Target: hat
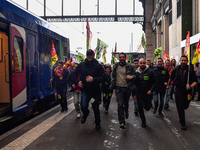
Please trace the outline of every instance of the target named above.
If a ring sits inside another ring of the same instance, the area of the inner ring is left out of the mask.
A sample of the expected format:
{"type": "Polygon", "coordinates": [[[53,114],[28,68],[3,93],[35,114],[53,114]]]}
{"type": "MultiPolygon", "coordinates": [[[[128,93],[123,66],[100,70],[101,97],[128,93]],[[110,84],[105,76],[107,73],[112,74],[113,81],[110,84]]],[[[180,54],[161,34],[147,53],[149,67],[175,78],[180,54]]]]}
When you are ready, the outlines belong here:
{"type": "Polygon", "coordinates": [[[87,49],[86,56],[90,55],[94,55],[94,51],[90,49],[88,51],[87,49]]]}

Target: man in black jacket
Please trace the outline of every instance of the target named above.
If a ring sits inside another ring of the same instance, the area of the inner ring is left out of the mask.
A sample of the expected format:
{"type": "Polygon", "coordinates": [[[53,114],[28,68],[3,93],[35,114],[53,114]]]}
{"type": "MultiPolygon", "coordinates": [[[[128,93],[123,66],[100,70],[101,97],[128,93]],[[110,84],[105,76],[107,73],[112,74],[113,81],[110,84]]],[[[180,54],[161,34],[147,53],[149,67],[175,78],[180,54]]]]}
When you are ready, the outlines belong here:
{"type": "Polygon", "coordinates": [[[163,106],[165,94],[167,83],[169,79],[169,74],[168,70],[163,67],[163,60],[162,58],[158,58],[157,61],[157,67],[153,69],[154,73],[155,73],[156,79],[154,91],[153,93],[154,105],[155,109],[154,107],[153,113],[154,115],[156,113],[158,106],[159,103],[159,115],[162,117],[164,117],[164,115],[162,111],[163,110],[163,106]],[[159,95],[161,96],[158,96],[159,95]]]}
{"type": "Polygon", "coordinates": [[[68,70],[63,67],[63,61],[58,61],[58,65],[57,66],[53,72],[53,75],[51,79],[50,78],[50,82],[55,82],[55,87],[57,91],[57,95],[59,102],[61,106],[61,112],[66,111],[68,110],[66,97],[67,89],[67,79],[69,75],[69,74],[68,70]]]}
{"type": "Polygon", "coordinates": [[[120,53],[119,56],[119,60],[120,62],[115,64],[113,67],[112,79],[110,87],[110,89],[114,89],[115,87],[116,98],[118,105],[118,119],[120,124],[120,128],[125,129],[125,116],[127,120],[129,116],[128,107],[129,109],[129,98],[131,93],[134,89],[135,85],[134,86],[135,73],[134,69],[130,64],[126,63],[126,54],[124,53],[120,53]]]}
{"type": "Polygon", "coordinates": [[[147,111],[149,111],[151,107],[152,93],[154,88],[155,82],[155,75],[152,69],[151,70],[147,64],[146,66],[146,60],[142,58],[139,60],[139,64],[140,66],[136,71],[136,77],[135,82],[137,89],[136,94],[138,105],[139,112],[141,120],[142,120],[142,127],[145,128],[146,126],[146,121],[143,108],[147,111]]]}
{"type": "Polygon", "coordinates": [[[80,85],[78,86],[81,87],[81,108],[83,115],[81,121],[81,123],[85,123],[90,111],[89,112],[88,106],[91,98],[94,98],[94,101],[92,102],[92,106],[94,113],[95,118],[96,130],[98,130],[101,128],[100,123],[101,122],[100,117],[99,105],[100,97],[100,83],[102,83],[104,81],[105,77],[105,73],[102,67],[94,57],[94,53],[93,50],[89,49],[86,54],[88,56],[87,57],[84,62],[80,63],[76,69],[71,73],[75,75],[76,78],[80,73],[80,80],[76,79],[76,85],[80,85]]]}
{"type": "Polygon", "coordinates": [[[186,110],[189,106],[191,93],[191,88],[195,87],[197,84],[197,79],[193,68],[188,66],[187,63],[188,63],[188,59],[187,56],[181,56],[180,61],[181,65],[178,66],[173,69],[171,76],[168,83],[167,89],[169,89],[169,85],[171,81],[174,81],[174,84],[176,88],[175,93],[175,97],[176,105],[179,116],[179,121],[181,125],[181,129],[184,130],[186,130],[185,121],[185,108],[186,110]],[[188,76],[189,74],[189,78],[188,76]]]}

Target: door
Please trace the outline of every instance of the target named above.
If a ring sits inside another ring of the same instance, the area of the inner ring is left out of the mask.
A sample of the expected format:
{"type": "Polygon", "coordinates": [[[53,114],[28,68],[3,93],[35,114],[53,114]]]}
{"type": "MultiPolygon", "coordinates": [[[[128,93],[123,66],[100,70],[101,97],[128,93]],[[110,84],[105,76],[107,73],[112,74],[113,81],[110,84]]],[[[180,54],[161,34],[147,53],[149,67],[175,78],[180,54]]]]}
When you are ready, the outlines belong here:
{"type": "Polygon", "coordinates": [[[26,76],[26,66],[25,68],[26,60],[25,45],[25,41],[26,37],[25,36],[25,32],[24,28],[18,26],[13,24],[11,24],[11,55],[12,67],[11,71],[12,85],[12,107],[14,112],[19,110],[23,108],[23,109],[27,107],[27,104],[25,103],[27,100],[26,76]]]}
{"type": "Polygon", "coordinates": [[[29,100],[37,100],[38,98],[38,88],[39,90],[38,84],[39,80],[38,76],[39,62],[39,56],[37,44],[37,35],[36,33],[31,31],[27,31],[26,51],[26,56],[27,60],[26,64],[27,70],[27,95],[29,100]]]}
{"type": "Polygon", "coordinates": [[[6,32],[8,28],[8,25],[0,21],[0,71],[1,69],[0,74],[0,109],[6,106],[10,106],[10,87],[9,83],[10,78],[9,69],[9,59],[8,42],[8,37],[7,33],[9,32],[6,32]]]}

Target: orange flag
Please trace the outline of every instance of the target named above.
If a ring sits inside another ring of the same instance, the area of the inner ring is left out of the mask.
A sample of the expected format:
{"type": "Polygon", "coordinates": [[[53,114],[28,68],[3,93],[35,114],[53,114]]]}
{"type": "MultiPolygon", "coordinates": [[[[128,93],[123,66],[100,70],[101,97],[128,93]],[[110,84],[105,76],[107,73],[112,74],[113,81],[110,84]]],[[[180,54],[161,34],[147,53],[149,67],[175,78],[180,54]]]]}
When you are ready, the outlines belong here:
{"type": "Polygon", "coordinates": [[[166,60],[170,59],[169,55],[164,51],[163,53],[164,57],[164,60],[166,60]]]}
{"type": "Polygon", "coordinates": [[[52,69],[54,65],[58,59],[58,57],[56,53],[56,52],[53,41],[51,39],[52,44],[51,53],[51,67],[52,69]]]}

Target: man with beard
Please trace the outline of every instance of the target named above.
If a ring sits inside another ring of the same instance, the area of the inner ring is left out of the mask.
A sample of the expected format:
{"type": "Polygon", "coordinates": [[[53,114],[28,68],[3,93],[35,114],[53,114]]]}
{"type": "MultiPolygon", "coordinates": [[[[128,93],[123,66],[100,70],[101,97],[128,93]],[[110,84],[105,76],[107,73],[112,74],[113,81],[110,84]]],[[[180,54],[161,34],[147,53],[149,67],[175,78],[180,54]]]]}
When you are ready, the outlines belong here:
{"type": "Polygon", "coordinates": [[[139,61],[139,68],[137,68],[136,72],[136,76],[135,83],[137,88],[136,95],[138,105],[139,113],[140,117],[142,121],[142,125],[141,125],[144,129],[146,126],[146,119],[144,113],[144,109],[147,111],[149,111],[151,107],[152,93],[154,88],[155,82],[155,75],[152,69],[151,70],[147,64],[146,66],[146,60],[142,58],[139,61]]]}
{"type": "Polygon", "coordinates": [[[163,60],[162,58],[158,58],[157,61],[157,67],[154,69],[153,70],[155,74],[156,78],[156,80],[153,94],[154,104],[155,107],[153,111],[153,114],[155,114],[157,110],[159,104],[159,115],[162,117],[164,117],[164,115],[162,111],[163,110],[163,106],[165,94],[167,83],[169,79],[169,74],[168,70],[163,67],[163,60]]]}
{"type": "Polygon", "coordinates": [[[125,129],[125,118],[128,119],[129,115],[128,109],[129,107],[129,98],[132,91],[134,90],[135,86],[134,84],[135,74],[134,68],[128,63],[126,63],[126,54],[122,52],[122,53],[119,54],[119,61],[121,62],[117,62],[113,67],[112,80],[111,82],[110,89],[114,89],[115,88],[116,95],[116,99],[118,104],[118,118],[120,126],[120,128],[125,129]]]}
{"type": "Polygon", "coordinates": [[[77,78],[80,73],[80,79],[76,79],[77,81],[75,84],[79,86],[81,89],[81,108],[83,115],[81,121],[82,125],[83,124],[85,123],[90,111],[89,112],[88,106],[91,98],[94,98],[94,101],[92,102],[92,106],[94,113],[95,118],[96,130],[100,130],[101,129],[100,122],[101,122],[100,117],[99,103],[100,101],[100,83],[102,83],[106,77],[105,78],[105,73],[103,69],[103,68],[94,57],[94,53],[93,50],[89,49],[88,51],[87,49],[86,55],[87,57],[84,62],[80,63],[76,69],[71,73],[77,78]]]}
{"type": "Polygon", "coordinates": [[[180,65],[173,69],[171,76],[169,80],[167,88],[169,89],[169,85],[171,81],[174,81],[174,84],[176,88],[175,97],[176,105],[179,117],[179,121],[181,125],[181,129],[184,130],[186,130],[185,121],[185,108],[186,110],[189,106],[191,94],[191,88],[197,85],[197,79],[195,74],[194,69],[187,65],[188,61],[188,60],[187,56],[181,56],[180,61],[181,65],[180,65]],[[189,74],[189,77],[188,76],[189,74]],[[188,80],[189,79],[189,82],[188,80]]]}

